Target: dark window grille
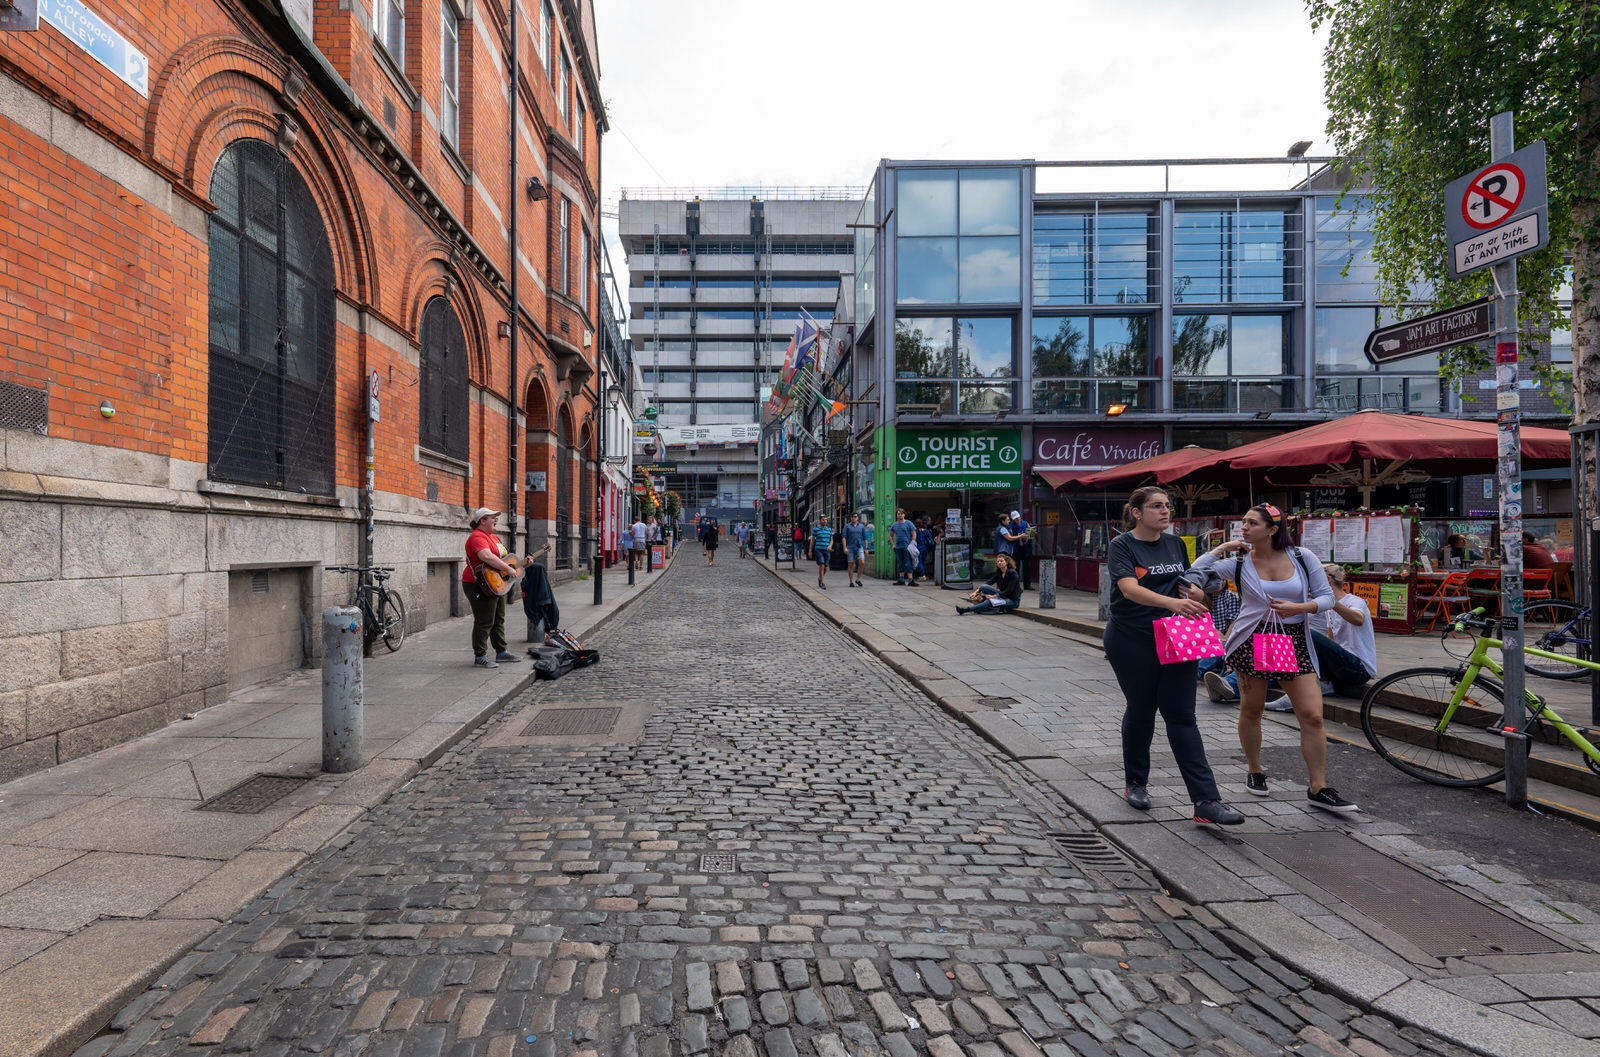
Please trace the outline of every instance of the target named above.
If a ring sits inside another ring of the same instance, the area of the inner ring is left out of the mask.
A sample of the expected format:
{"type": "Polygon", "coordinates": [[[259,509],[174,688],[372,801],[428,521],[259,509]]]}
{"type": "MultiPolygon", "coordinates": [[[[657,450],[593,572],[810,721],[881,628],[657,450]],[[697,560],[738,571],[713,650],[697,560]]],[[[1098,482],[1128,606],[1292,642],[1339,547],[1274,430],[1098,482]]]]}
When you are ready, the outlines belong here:
{"type": "Polygon", "coordinates": [[[557,418],[556,468],[556,524],[555,569],[572,569],[572,543],[569,534],[571,524],[572,494],[572,458],[573,452],[568,428],[564,417],[557,418]]]}
{"type": "MultiPolygon", "coordinates": [[[[580,470],[580,491],[579,512],[580,536],[584,541],[584,557],[591,557],[598,552],[598,545],[593,543],[592,529],[594,524],[595,506],[593,472],[589,465],[584,465],[580,470]]],[[[583,450],[582,454],[587,464],[588,452],[583,450]]]]}
{"type": "Polygon", "coordinates": [[[213,479],[329,495],[334,492],[334,391],[336,359],[334,278],[331,248],[316,204],[304,180],[282,154],[267,144],[245,139],[227,148],[217,162],[209,193],[217,208],[209,220],[210,273],[209,292],[208,475],[213,479]]]}
{"type": "Polygon", "coordinates": [[[425,307],[422,319],[421,381],[419,442],[424,447],[463,461],[468,459],[468,375],[466,338],[455,311],[444,297],[434,297],[425,307]]]}

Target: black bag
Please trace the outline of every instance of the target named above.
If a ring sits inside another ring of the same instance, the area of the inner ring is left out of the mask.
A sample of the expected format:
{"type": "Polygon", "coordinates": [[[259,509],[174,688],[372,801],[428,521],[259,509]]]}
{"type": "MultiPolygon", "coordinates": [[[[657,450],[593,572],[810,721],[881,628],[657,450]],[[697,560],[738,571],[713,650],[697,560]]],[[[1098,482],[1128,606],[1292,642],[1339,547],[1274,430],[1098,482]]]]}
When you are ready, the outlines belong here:
{"type": "Polygon", "coordinates": [[[532,660],[536,678],[551,680],[557,679],[571,671],[575,665],[571,651],[555,646],[532,646],[527,651],[532,660]]]}
{"type": "Polygon", "coordinates": [[[567,655],[571,658],[575,667],[582,668],[599,663],[600,658],[599,651],[594,649],[567,650],[567,655]]]}

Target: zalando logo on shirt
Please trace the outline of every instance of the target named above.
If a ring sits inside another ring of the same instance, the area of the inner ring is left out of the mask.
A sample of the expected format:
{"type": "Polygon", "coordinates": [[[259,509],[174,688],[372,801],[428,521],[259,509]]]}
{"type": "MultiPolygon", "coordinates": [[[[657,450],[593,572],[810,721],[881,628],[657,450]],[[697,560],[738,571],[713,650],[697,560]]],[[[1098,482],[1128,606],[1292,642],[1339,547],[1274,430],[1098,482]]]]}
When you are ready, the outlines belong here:
{"type": "Polygon", "coordinates": [[[1135,566],[1136,578],[1141,579],[1150,574],[1162,574],[1187,571],[1188,566],[1181,563],[1171,563],[1147,568],[1135,566]]]}

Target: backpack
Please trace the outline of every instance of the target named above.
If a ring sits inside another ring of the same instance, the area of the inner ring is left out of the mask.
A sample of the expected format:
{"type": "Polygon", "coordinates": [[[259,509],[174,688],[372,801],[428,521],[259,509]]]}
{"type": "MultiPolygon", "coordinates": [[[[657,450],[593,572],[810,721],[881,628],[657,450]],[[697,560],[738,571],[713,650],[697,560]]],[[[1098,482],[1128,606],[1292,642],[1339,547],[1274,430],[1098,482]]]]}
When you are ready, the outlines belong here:
{"type": "Polygon", "coordinates": [[[598,650],[584,648],[578,640],[569,632],[562,630],[556,630],[549,633],[547,640],[551,646],[564,650],[572,662],[573,667],[583,668],[599,662],[600,656],[598,650]]]}
{"type": "Polygon", "coordinates": [[[571,652],[560,646],[533,646],[528,649],[528,654],[533,660],[533,668],[537,679],[556,680],[576,667],[571,652]]]}

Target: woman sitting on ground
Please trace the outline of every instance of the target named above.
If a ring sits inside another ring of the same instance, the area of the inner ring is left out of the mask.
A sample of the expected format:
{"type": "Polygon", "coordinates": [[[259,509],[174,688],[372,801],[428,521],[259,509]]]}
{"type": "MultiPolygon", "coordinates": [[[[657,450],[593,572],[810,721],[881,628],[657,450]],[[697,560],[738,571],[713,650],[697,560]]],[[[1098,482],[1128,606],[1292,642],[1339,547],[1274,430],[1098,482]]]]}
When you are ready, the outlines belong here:
{"type": "Polygon", "coordinates": [[[977,603],[969,607],[956,606],[957,614],[997,612],[1015,608],[1020,604],[1021,592],[1020,580],[1011,555],[1000,553],[995,555],[996,566],[995,573],[985,582],[968,595],[968,600],[977,603]]]}

